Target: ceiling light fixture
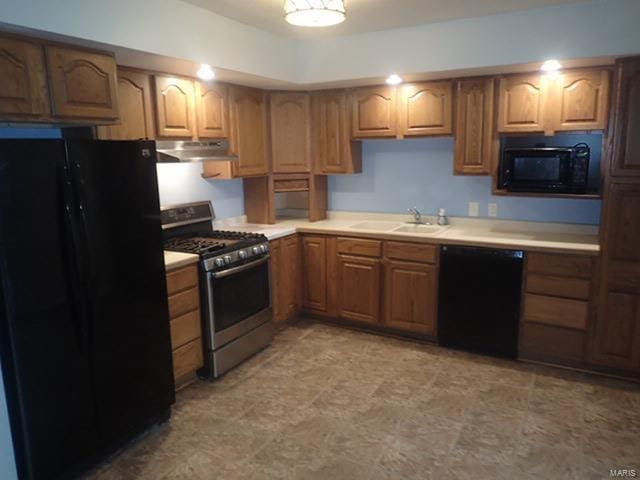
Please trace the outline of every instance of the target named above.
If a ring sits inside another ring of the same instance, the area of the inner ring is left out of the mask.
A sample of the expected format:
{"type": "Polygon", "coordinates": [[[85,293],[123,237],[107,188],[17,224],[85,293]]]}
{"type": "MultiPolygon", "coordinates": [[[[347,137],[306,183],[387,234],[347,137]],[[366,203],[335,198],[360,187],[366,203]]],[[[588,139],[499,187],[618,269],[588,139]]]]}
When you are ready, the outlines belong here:
{"type": "Polygon", "coordinates": [[[338,24],[344,21],[346,17],[345,0],[285,0],[284,4],[285,20],[292,25],[310,27],[324,27],[338,24]]]}
{"type": "Polygon", "coordinates": [[[398,75],[396,74],[392,74],[386,79],[386,83],[390,85],[397,85],[401,83],[402,83],[403,79],[398,75]]]}
{"type": "Polygon", "coordinates": [[[555,73],[559,71],[562,67],[561,63],[557,60],[555,59],[551,59],[544,62],[541,67],[541,70],[547,73],[555,73]]]}
{"type": "Polygon", "coordinates": [[[215,73],[210,65],[206,64],[201,64],[200,67],[197,72],[197,75],[200,79],[205,80],[211,80],[215,77],[215,73]]]}

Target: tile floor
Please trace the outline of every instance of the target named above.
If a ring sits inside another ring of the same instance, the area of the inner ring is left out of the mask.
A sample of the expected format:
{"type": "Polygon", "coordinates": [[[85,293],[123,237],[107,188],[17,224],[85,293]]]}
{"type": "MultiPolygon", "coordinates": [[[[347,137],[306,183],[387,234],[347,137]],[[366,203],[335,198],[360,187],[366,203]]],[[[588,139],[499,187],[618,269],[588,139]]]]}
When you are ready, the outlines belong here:
{"type": "Polygon", "coordinates": [[[640,386],[599,377],[477,356],[413,342],[368,334],[303,320],[277,334],[272,346],[216,382],[199,382],[179,392],[171,422],[156,428],[87,477],[92,480],[329,479],[603,479],[610,478],[609,468],[640,468],[640,386]]]}

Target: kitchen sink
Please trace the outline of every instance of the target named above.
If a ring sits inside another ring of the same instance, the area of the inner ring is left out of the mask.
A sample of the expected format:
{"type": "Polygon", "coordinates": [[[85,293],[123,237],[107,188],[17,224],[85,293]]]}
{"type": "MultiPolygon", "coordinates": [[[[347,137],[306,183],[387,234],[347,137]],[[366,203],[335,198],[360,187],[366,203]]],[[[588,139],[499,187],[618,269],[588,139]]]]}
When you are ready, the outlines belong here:
{"type": "Polygon", "coordinates": [[[399,222],[377,221],[364,221],[349,226],[349,228],[355,229],[366,230],[391,231],[403,224],[399,222]]]}
{"type": "Polygon", "coordinates": [[[393,230],[394,232],[403,233],[411,233],[430,234],[434,234],[442,232],[446,227],[437,226],[433,225],[421,225],[416,224],[412,225],[408,225],[402,226],[393,230]]]}

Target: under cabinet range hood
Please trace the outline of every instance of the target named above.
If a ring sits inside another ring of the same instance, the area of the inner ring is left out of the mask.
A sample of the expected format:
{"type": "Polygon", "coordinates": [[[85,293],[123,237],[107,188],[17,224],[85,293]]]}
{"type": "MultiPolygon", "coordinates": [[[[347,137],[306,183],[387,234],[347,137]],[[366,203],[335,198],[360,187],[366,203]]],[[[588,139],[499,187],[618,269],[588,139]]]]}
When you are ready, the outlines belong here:
{"type": "Polygon", "coordinates": [[[188,162],[219,161],[237,161],[238,157],[229,152],[229,140],[218,140],[214,141],[156,141],[157,162],[167,163],[188,162]]]}

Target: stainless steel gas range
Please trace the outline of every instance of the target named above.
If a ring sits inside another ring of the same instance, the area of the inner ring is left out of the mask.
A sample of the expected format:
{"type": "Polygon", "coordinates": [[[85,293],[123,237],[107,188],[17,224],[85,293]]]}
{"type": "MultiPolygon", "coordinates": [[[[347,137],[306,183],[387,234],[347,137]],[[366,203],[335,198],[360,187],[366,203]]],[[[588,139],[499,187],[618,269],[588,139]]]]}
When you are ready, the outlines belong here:
{"type": "Polygon", "coordinates": [[[163,207],[161,211],[165,250],[197,254],[201,257],[199,263],[202,322],[204,334],[205,366],[199,373],[204,377],[216,378],[269,344],[273,336],[272,313],[270,296],[269,245],[266,236],[258,234],[214,230],[212,224],[214,214],[210,201],[163,207]]]}

